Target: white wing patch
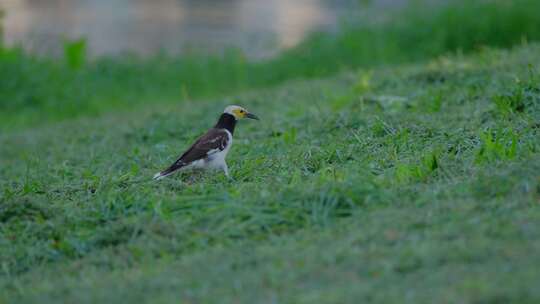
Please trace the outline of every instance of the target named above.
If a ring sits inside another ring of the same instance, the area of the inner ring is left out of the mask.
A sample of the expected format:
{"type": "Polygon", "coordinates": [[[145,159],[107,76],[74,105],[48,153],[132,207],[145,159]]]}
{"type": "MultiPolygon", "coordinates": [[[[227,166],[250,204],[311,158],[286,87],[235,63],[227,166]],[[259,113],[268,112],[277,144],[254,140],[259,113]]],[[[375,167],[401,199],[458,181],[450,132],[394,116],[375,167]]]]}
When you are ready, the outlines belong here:
{"type": "Polygon", "coordinates": [[[212,149],[207,152],[208,157],[209,156],[212,155],[221,151],[219,148],[215,148],[217,149],[212,149]]]}

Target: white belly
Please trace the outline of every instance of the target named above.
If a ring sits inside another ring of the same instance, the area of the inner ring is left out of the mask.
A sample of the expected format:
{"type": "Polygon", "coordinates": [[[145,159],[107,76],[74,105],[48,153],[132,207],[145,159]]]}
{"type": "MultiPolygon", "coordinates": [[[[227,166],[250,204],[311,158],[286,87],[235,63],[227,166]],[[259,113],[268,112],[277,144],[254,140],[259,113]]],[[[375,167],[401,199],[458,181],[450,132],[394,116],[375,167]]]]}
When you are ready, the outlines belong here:
{"type": "Polygon", "coordinates": [[[225,159],[232,145],[233,141],[232,135],[229,131],[225,130],[227,133],[229,138],[228,143],[224,150],[216,152],[210,155],[200,164],[202,168],[207,168],[220,169],[227,166],[226,165],[225,159]]]}

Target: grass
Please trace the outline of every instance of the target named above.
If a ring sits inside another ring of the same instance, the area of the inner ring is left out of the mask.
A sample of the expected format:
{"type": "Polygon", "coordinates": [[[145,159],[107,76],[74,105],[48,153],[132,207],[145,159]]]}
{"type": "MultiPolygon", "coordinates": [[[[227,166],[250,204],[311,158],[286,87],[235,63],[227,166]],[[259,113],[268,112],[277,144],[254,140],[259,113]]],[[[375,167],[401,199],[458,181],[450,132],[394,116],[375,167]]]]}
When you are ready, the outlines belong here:
{"type": "Polygon", "coordinates": [[[45,126],[4,132],[0,136],[0,302],[33,303],[67,302],[210,303],[390,303],[535,303],[539,302],[540,257],[540,45],[533,44],[506,51],[485,48],[471,56],[441,56],[421,64],[354,70],[328,78],[290,81],[278,87],[248,91],[231,98],[261,116],[261,122],[240,122],[229,161],[233,182],[220,174],[193,176],[184,174],[155,183],[149,179],[213,122],[227,101],[210,98],[171,105],[112,112],[96,118],[77,118],[45,126]]]}
{"type": "Polygon", "coordinates": [[[496,1],[456,1],[435,8],[418,5],[389,15],[382,21],[365,21],[344,25],[339,34],[315,34],[297,47],[273,58],[257,62],[248,61],[240,51],[230,50],[221,55],[212,56],[195,54],[186,54],[180,57],[162,55],[147,59],[126,55],[119,58],[102,58],[92,61],[87,58],[84,39],[66,43],[64,58],[57,60],[33,57],[17,49],[0,49],[0,130],[10,130],[84,116],[90,117],[116,110],[151,104],[174,103],[204,98],[214,98],[251,89],[272,87],[290,80],[323,77],[359,67],[370,68],[392,64],[423,61],[437,56],[459,52],[469,53],[486,46],[499,47],[511,47],[529,41],[540,41],[540,2],[532,0],[496,1]]]}

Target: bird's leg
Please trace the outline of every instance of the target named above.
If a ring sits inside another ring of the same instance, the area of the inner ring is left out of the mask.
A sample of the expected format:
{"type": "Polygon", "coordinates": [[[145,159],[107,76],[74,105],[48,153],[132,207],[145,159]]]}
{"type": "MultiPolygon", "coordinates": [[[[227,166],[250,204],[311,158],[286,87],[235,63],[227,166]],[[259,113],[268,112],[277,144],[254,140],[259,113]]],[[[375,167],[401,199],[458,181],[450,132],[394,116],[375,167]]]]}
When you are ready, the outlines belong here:
{"type": "Polygon", "coordinates": [[[230,177],[227,164],[224,161],[222,167],[222,168],[225,174],[228,179],[231,179],[231,177],[230,177]]]}

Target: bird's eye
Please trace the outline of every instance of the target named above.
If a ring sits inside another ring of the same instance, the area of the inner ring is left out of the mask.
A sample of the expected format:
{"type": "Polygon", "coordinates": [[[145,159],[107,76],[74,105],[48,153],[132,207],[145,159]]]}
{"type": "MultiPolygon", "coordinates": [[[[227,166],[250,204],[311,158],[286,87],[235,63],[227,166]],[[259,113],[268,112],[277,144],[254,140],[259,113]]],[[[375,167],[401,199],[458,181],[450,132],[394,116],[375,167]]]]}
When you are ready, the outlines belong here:
{"type": "Polygon", "coordinates": [[[240,114],[241,112],[242,114],[246,112],[244,110],[240,110],[240,114]]]}

